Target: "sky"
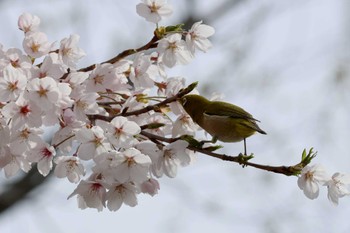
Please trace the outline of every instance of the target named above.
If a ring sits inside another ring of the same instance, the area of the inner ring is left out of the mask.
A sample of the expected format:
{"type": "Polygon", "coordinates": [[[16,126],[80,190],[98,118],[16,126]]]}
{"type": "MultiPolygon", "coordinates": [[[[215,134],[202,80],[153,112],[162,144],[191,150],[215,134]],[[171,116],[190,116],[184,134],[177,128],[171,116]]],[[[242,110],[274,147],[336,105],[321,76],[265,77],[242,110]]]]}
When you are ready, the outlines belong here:
{"type": "MultiPolygon", "coordinates": [[[[328,169],[330,174],[338,171],[348,173],[350,166],[348,143],[350,137],[349,82],[349,22],[350,4],[345,0],[334,1],[318,0],[275,1],[271,0],[256,1],[243,1],[234,8],[212,18],[212,12],[225,0],[205,2],[195,1],[193,14],[214,27],[217,33],[212,37],[213,48],[206,53],[198,53],[196,58],[191,64],[168,71],[172,75],[185,77],[188,84],[199,80],[199,91],[208,97],[214,93],[223,94],[224,100],[241,106],[261,121],[260,126],[269,134],[265,135],[255,135],[248,139],[248,151],[255,154],[253,162],[274,165],[290,165],[298,163],[303,149],[313,147],[319,152],[314,163],[320,163],[328,169]],[[213,21],[206,22],[207,17],[213,21]]],[[[179,170],[176,178],[172,179],[164,177],[160,181],[161,188],[159,194],[153,197],[139,195],[139,204],[135,207],[124,206],[117,212],[104,211],[100,214],[94,209],[79,210],[75,198],[66,199],[76,186],[64,180],[54,180],[34,192],[24,201],[0,216],[0,233],[85,232],[109,231],[184,232],[276,232],[280,233],[299,232],[349,232],[350,197],[341,198],[339,206],[335,207],[327,199],[327,189],[322,186],[319,199],[308,200],[297,186],[297,178],[278,175],[218,160],[198,153],[196,163],[179,170]]],[[[0,42],[5,48],[22,46],[22,33],[17,28],[17,18],[23,11],[38,15],[42,22],[41,28],[52,41],[58,41],[74,32],[81,36],[81,46],[88,55],[81,61],[81,67],[106,60],[125,49],[139,47],[151,38],[154,26],[136,15],[135,6],[139,1],[104,0],[100,1],[36,0],[31,1],[7,0],[0,2],[0,42]]],[[[177,24],[190,10],[184,1],[173,1],[174,15],[163,23],[177,24]]],[[[224,144],[223,153],[236,155],[244,149],[242,143],[224,144]]],[[[1,173],[1,182],[6,182],[1,173]]]]}

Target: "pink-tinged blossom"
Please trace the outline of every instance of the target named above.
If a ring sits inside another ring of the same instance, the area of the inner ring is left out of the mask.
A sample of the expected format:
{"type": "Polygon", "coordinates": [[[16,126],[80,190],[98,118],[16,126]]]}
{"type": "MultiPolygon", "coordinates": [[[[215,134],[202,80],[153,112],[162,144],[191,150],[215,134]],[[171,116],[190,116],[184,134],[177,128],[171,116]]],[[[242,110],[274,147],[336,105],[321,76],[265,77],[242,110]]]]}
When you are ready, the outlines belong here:
{"type": "Polygon", "coordinates": [[[72,68],[75,68],[76,64],[80,59],[86,55],[84,51],[80,48],[79,49],[78,44],[80,37],[79,35],[74,34],[69,37],[70,38],[65,38],[61,40],[60,45],[59,51],[59,55],[64,64],[72,68]]]}
{"type": "MultiPolygon", "coordinates": [[[[167,98],[175,96],[181,89],[185,87],[185,79],[182,77],[170,77],[172,78],[168,78],[166,82],[162,83],[159,88],[158,91],[158,95],[165,95],[167,98]]],[[[174,101],[169,104],[170,108],[175,115],[184,114],[185,112],[183,108],[179,102],[178,101],[174,101]]]]}
{"type": "Polygon", "coordinates": [[[186,149],[188,145],[188,142],[179,140],[167,145],[163,148],[163,152],[161,153],[159,157],[151,157],[152,161],[152,172],[156,177],[160,177],[164,174],[173,179],[176,175],[178,166],[187,166],[191,161],[191,157],[189,153],[186,149]]]}
{"type": "Polygon", "coordinates": [[[150,116],[147,120],[146,118],[146,124],[159,124],[163,126],[159,127],[155,127],[154,129],[146,129],[147,132],[161,136],[169,135],[171,132],[172,125],[172,121],[165,115],[160,113],[155,113],[151,115],[150,116]]]}
{"type": "Polygon", "coordinates": [[[26,124],[31,127],[38,127],[42,125],[42,110],[36,105],[32,102],[28,100],[28,99],[21,96],[16,102],[11,102],[7,104],[1,109],[1,113],[8,119],[11,119],[10,125],[11,123],[12,128],[18,128],[26,124]]]}
{"type": "Polygon", "coordinates": [[[57,164],[55,168],[54,173],[58,178],[63,178],[67,177],[70,182],[73,183],[77,183],[80,181],[80,177],[85,175],[85,171],[84,166],[83,166],[78,158],[74,156],[60,156],[55,158],[54,162],[57,164]]]}
{"type": "Polygon", "coordinates": [[[129,78],[133,83],[136,88],[150,88],[154,86],[154,77],[157,75],[158,71],[156,66],[151,64],[150,56],[141,53],[137,55],[136,56],[133,63],[131,67],[132,67],[129,78]]]}
{"type": "Polygon", "coordinates": [[[17,69],[10,65],[7,65],[3,70],[3,77],[0,77],[0,101],[2,102],[6,102],[11,100],[14,101],[18,98],[20,94],[22,94],[25,88],[27,83],[27,79],[21,70],[17,69]]]}
{"type": "Polygon", "coordinates": [[[30,59],[27,55],[24,55],[22,51],[20,49],[14,48],[10,48],[5,52],[4,57],[3,56],[1,60],[0,58],[0,68],[2,68],[10,64],[11,65],[15,68],[18,68],[29,69],[32,67],[32,63],[30,59]]]}
{"type": "Polygon", "coordinates": [[[190,52],[185,41],[181,39],[182,35],[178,33],[174,33],[160,40],[157,47],[157,51],[159,52],[160,56],[159,58],[164,64],[165,65],[170,68],[174,67],[176,64],[180,64],[184,65],[189,63],[193,58],[193,56],[190,52]]]}
{"type": "Polygon", "coordinates": [[[319,185],[322,185],[329,180],[329,176],[323,166],[322,166],[318,164],[311,166],[307,166],[303,168],[297,182],[299,187],[309,199],[314,199],[318,197],[319,193],[319,185]]]}
{"type": "Polygon", "coordinates": [[[79,208],[84,209],[88,207],[91,208],[95,208],[99,211],[102,211],[105,206],[106,194],[106,188],[100,183],[99,182],[90,180],[86,181],[82,180],[78,185],[71,195],[69,195],[68,199],[75,195],[79,196],[78,197],[78,204],[79,208]]]}
{"type": "Polygon", "coordinates": [[[40,67],[36,66],[32,66],[31,73],[32,73],[31,78],[38,78],[51,77],[56,80],[60,79],[66,71],[66,70],[62,64],[59,64],[57,58],[58,60],[58,55],[55,53],[51,53],[47,56],[45,56],[45,58],[42,63],[40,67]]]}
{"type": "Polygon", "coordinates": [[[5,178],[9,178],[17,174],[17,173],[20,169],[24,171],[24,172],[28,172],[31,168],[31,165],[24,155],[16,155],[12,153],[11,152],[10,147],[6,146],[0,148],[0,168],[3,168],[5,173],[5,178]]]}
{"type": "Polygon", "coordinates": [[[148,21],[153,23],[157,23],[162,19],[171,15],[173,11],[172,6],[165,1],[167,0],[142,0],[143,3],[139,3],[136,7],[137,14],[144,18],[148,21]]]}
{"type": "Polygon", "coordinates": [[[36,162],[37,164],[37,168],[40,174],[44,175],[42,176],[47,176],[51,170],[53,166],[52,162],[53,158],[56,154],[55,148],[44,142],[39,144],[34,148],[32,149],[28,155],[28,160],[32,162],[36,162]]]}
{"type": "Polygon", "coordinates": [[[151,161],[149,156],[143,154],[138,150],[134,148],[131,148],[119,153],[118,153],[114,161],[111,162],[111,166],[115,168],[114,171],[114,175],[115,179],[122,183],[129,181],[131,182],[140,183],[148,179],[149,165],[150,167],[151,161]]]}
{"type": "Polygon", "coordinates": [[[83,128],[76,132],[76,139],[80,142],[81,142],[80,146],[79,146],[77,154],[80,159],[85,160],[89,160],[100,154],[109,150],[110,148],[109,144],[106,139],[103,129],[98,126],[93,126],[91,129],[83,128]]]}
{"type": "Polygon", "coordinates": [[[208,51],[212,46],[211,42],[207,39],[208,37],[212,36],[215,32],[214,28],[210,26],[203,24],[202,25],[202,21],[200,21],[193,24],[193,25],[186,36],[186,42],[191,52],[194,53],[196,48],[204,52],[208,51]]]}
{"type": "Polygon", "coordinates": [[[111,186],[108,191],[106,196],[108,209],[112,211],[116,211],[120,208],[123,203],[129,206],[133,207],[137,205],[137,199],[136,195],[138,191],[135,186],[131,183],[127,183],[119,184],[121,183],[116,183],[111,186]]]}
{"type": "Polygon", "coordinates": [[[37,31],[40,23],[40,18],[37,16],[26,12],[21,15],[20,16],[18,20],[18,26],[20,30],[24,31],[24,33],[37,31]]]}
{"type": "Polygon", "coordinates": [[[113,118],[111,122],[109,124],[105,124],[105,130],[107,130],[107,137],[111,144],[112,144],[116,147],[131,147],[134,140],[134,136],[140,133],[141,129],[139,125],[132,121],[129,121],[127,118],[120,116],[113,118]]]}
{"type": "Polygon", "coordinates": [[[72,90],[70,87],[71,86],[67,83],[57,83],[57,87],[59,91],[59,99],[57,103],[56,104],[57,107],[61,109],[65,109],[70,108],[73,104],[74,102],[75,101],[70,98],[70,94],[72,90]]]}
{"type": "Polygon", "coordinates": [[[99,174],[101,180],[106,183],[110,184],[116,181],[114,177],[114,175],[115,167],[111,165],[113,161],[115,161],[117,157],[118,157],[120,152],[118,152],[114,150],[109,150],[111,151],[105,152],[100,154],[94,158],[94,161],[96,165],[93,167],[92,166],[92,170],[95,174],[99,174]]]}
{"type": "Polygon", "coordinates": [[[48,111],[52,109],[54,105],[58,102],[60,95],[59,90],[57,86],[57,82],[52,78],[50,77],[46,77],[41,79],[37,78],[32,79],[29,83],[27,87],[27,88],[29,92],[29,96],[30,100],[36,103],[38,107],[45,111],[48,111]]]}
{"type": "MultiPolygon", "coordinates": [[[[101,64],[103,65],[98,64],[94,70],[89,74],[89,78],[85,81],[86,87],[87,92],[105,92],[110,89],[114,89],[113,85],[118,85],[122,84],[117,82],[119,78],[112,64],[101,64]]],[[[124,82],[127,83],[127,79],[125,78],[124,82]]]]}
{"type": "Polygon", "coordinates": [[[99,98],[99,96],[96,92],[92,92],[88,93],[80,92],[75,98],[75,105],[74,103],[73,107],[74,115],[75,113],[77,119],[81,121],[88,121],[86,114],[92,114],[107,115],[106,111],[101,107],[98,106],[97,102],[97,98],[99,98]]]}
{"type": "Polygon", "coordinates": [[[30,33],[26,33],[25,37],[23,41],[23,46],[24,50],[30,57],[34,58],[38,58],[43,56],[49,53],[52,46],[48,41],[46,34],[42,32],[32,32],[30,33]]]}
{"type": "Polygon", "coordinates": [[[52,142],[53,145],[58,145],[55,147],[64,153],[67,153],[71,151],[72,147],[73,140],[75,140],[75,132],[79,130],[85,126],[85,123],[77,120],[75,115],[73,111],[69,108],[68,108],[63,111],[63,113],[61,117],[60,124],[61,128],[55,133],[53,137],[52,142]]]}
{"type": "Polygon", "coordinates": [[[158,194],[158,190],[160,190],[160,186],[159,183],[156,179],[152,178],[149,179],[145,181],[140,185],[141,191],[142,193],[146,193],[152,196],[158,194]]]}
{"type": "Polygon", "coordinates": [[[350,195],[349,185],[350,183],[350,175],[346,174],[342,174],[337,172],[332,176],[330,180],[329,180],[324,184],[327,186],[328,190],[328,198],[334,205],[338,205],[339,201],[339,198],[341,198],[345,196],[350,195]]]}
{"type": "Polygon", "coordinates": [[[17,129],[16,130],[12,132],[10,139],[10,149],[12,153],[17,155],[28,154],[30,151],[32,149],[39,144],[43,142],[42,138],[41,140],[41,135],[43,134],[43,130],[39,128],[28,128],[28,127],[24,125],[24,127],[22,124],[22,127],[17,129]]]}
{"type": "Polygon", "coordinates": [[[181,135],[190,135],[194,136],[196,131],[200,128],[198,126],[197,124],[193,122],[192,118],[187,114],[183,114],[179,116],[174,123],[172,129],[172,136],[175,137],[181,135]]]}

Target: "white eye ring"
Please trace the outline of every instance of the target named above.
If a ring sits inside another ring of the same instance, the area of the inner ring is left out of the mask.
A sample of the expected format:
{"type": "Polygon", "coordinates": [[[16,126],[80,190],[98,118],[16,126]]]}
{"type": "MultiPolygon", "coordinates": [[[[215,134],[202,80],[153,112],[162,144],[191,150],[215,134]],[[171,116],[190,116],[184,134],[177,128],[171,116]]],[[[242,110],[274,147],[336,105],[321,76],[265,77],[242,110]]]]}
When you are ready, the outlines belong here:
{"type": "Polygon", "coordinates": [[[184,98],[183,97],[182,106],[186,106],[185,105],[187,101],[187,100],[188,99],[184,98]]]}

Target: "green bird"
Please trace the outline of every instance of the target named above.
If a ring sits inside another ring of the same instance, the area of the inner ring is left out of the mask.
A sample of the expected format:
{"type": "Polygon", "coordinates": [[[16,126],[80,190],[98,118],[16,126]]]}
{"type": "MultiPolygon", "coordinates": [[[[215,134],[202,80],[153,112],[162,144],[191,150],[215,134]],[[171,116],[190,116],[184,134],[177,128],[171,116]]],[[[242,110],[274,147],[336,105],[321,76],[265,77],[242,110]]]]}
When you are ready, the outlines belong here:
{"type": "Polygon", "coordinates": [[[263,134],[267,134],[257,124],[258,120],[254,118],[251,114],[247,112],[243,109],[235,105],[220,101],[211,101],[199,95],[190,94],[182,97],[179,101],[185,110],[195,122],[213,137],[211,141],[208,141],[214,143],[218,140],[225,142],[238,142],[244,140],[244,153],[246,156],[246,139],[256,132],[263,134]]]}

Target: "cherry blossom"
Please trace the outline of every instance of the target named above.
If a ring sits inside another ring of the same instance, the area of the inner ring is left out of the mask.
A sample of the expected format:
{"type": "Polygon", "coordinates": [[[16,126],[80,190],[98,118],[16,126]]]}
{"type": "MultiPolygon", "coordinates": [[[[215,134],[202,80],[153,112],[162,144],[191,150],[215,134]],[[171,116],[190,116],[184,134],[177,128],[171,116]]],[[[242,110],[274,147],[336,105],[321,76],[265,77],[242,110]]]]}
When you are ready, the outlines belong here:
{"type": "Polygon", "coordinates": [[[5,173],[6,178],[12,177],[13,176],[17,174],[17,173],[20,169],[24,171],[24,172],[28,172],[31,168],[31,165],[29,161],[22,155],[18,155],[11,153],[10,147],[5,146],[0,149],[0,168],[3,168],[5,173]]]}
{"type": "Polygon", "coordinates": [[[139,3],[136,7],[136,10],[138,14],[142,17],[143,17],[148,21],[153,23],[157,23],[164,17],[170,16],[172,14],[173,10],[172,11],[172,6],[166,3],[166,0],[143,0],[143,3],[139,3]]]}
{"type": "Polygon", "coordinates": [[[22,94],[25,88],[27,83],[27,79],[21,70],[16,69],[12,66],[11,65],[7,65],[3,70],[3,77],[0,77],[0,101],[2,102],[6,102],[11,100],[15,100],[20,96],[18,95],[22,94]]]}
{"type": "Polygon", "coordinates": [[[185,166],[189,164],[191,160],[190,154],[186,150],[188,143],[184,141],[179,140],[167,145],[163,148],[163,152],[157,157],[150,155],[152,160],[152,172],[156,177],[160,177],[164,174],[173,179],[176,175],[178,166],[185,166]]]}
{"type": "Polygon", "coordinates": [[[109,150],[110,148],[109,144],[104,134],[104,132],[102,128],[98,126],[93,126],[91,129],[83,128],[76,132],[76,139],[80,142],[82,143],[79,147],[77,154],[80,159],[84,160],[89,160],[100,154],[109,150]]]}
{"type": "Polygon", "coordinates": [[[118,148],[119,147],[129,147],[133,144],[132,143],[134,140],[133,136],[141,132],[140,126],[135,123],[136,122],[130,121],[127,118],[120,116],[118,117],[113,118],[111,122],[102,126],[107,132],[107,137],[111,144],[118,148]]]}
{"type": "Polygon", "coordinates": [[[53,166],[52,162],[53,158],[56,154],[54,147],[53,147],[48,144],[44,142],[37,145],[37,146],[32,149],[28,155],[28,160],[31,162],[36,162],[37,164],[37,168],[40,174],[44,175],[42,176],[47,176],[52,168],[53,166]]]}
{"type": "Polygon", "coordinates": [[[119,153],[118,154],[114,161],[111,162],[111,166],[116,168],[114,172],[115,179],[122,183],[129,181],[140,183],[148,179],[148,176],[147,176],[151,162],[149,156],[143,154],[135,148],[131,148],[119,153]]]}
{"type": "Polygon", "coordinates": [[[20,49],[16,48],[10,48],[5,52],[4,57],[3,56],[0,60],[0,67],[2,68],[10,64],[11,65],[15,68],[28,69],[32,67],[32,63],[29,57],[23,53],[20,49]]]}
{"type": "Polygon", "coordinates": [[[153,77],[157,76],[158,71],[157,67],[151,63],[150,56],[147,56],[141,53],[137,55],[134,61],[131,71],[130,75],[130,79],[133,83],[136,88],[149,88],[154,86],[154,81],[153,77]]]}
{"type": "Polygon", "coordinates": [[[116,183],[112,185],[107,193],[106,197],[107,201],[107,206],[109,210],[114,211],[118,210],[121,206],[123,203],[129,206],[133,207],[137,205],[137,199],[136,195],[138,191],[135,186],[131,183],[125,183],[119,184],[121,183],[116,183]]]}
{"type": "Polygon", "coordinates": [[[328,198],[334,205],[338,205],[339,199],[347,195],[350,195],[349,185],[350,183],[350,175],[342,174],[338,172],[332,176],[330,180],[329,180],[324,184],[327,186],[328,190],[328,198]]]}
{"type": "Polygon", "coordinates": [[[89,114],[94,114],[107,115],[106,111],[102,108],[98,106],[96,99],[100,97],[99,96],[96,92],[90,92],[88,93],[84,92],[80,92],[79,91],[78,96],[74,97],[75,103],[73,107],[73,111],[76,116],[78,120],[86,122],[88,119],[86,115],[89,114]]]}
{"type": "Polygon", "coordinates": [[[26,35],[23,41],[23,47],[25,52],[30,56],[34,58],[38,58],[44,55],[48,54],[52,46],[48,41],[46,34],[42,32],[32,32],[30,33],[26,33],[26,35]]]}
{"type": "Polygon", "coordinates": [[[85,171],[84,166],[83,166],[78,158],[74,156],[59,156],[54,159],[54,162],[57,164],[54,173],[58,178],[63,178],[67,177],[70,182],[74,183],[78,183],[80,179],[80,177],[85,175],[85,171]]]}
{"type": "Polygon", "coordinates": [[[142,193],[146,193],[152,196],[158,194],[158,190],[160,190],[160,186],[158,181],[156,179],[152,178],[150,178],[142,183],[140,187],[141,187],[141,191],[142,193]]]}
{"type": "Polygon", "coordinates": [[[50,77],[40,78],[35,78],[30,81],[27,87],[27,88],[29,92],[29,97],[32,101],[36,103],[38,107],[40,107],[42,110],[47,111],[52,109],[54,105],[59,99],[60,94],[59,90],[57,86],[57,82],[52,78],[50,77]]]}
{"type": "Polygon", "coordinates": [[[319,184],[323,185],[328,179],[329,181],[329,176],[326,172],[325,168],[322,166],[318,164],[316,164],[316,165],[304,167],[299,178],[297,182],[299,187],[309,199],[314,199],[318,197],[319,193],[319,184]]]}
{"type": "Polygon", "coordinates": [[[98,211],[102,211],[105,206],[106,194],[106,190],[104,186],[100,183],[98,181],[90,180],[86,181],[82,180],[78,185],[71,195],[68,196],[68,199],[75,195],[78,195],[78,204],[79,208],[84,209],[88,207],[91,208],[96,208],[98,211]]]}
{"type": "Polygon", "coordinates": [[[165,65],[170,68],[174,67],[176,64],[180,64],[184,65],[189,63],[193,58],[193,57],[189,50],[185,41],[181,39],[182,35],[178,33],[175,33],[168,36],[161,40],[158,44],[157,51],[159,52],[160,56],[159,58],[164,64],[165,65]]]}
{"type": "Polygon", "coordinates": [[[31,78],[39,78],[50,77],[56,80],[57,80],[63,76],[63,75],[66,71],[65,67],[60,64],[58,60],[58,55],[54,53],[51,53],[46,56],[45,57],[40,67],[34,66],[31,70],[31,78]]]}
{"type": "Polygon", "coordinates": [[[20,96],[17,100],[16,102],[11,102],[7,104],[2,108],[1,112],[6,118],[11,119],[10,125],[11,123],[12,128],[18,128],[24,125],[25,124],[31,127],[38,127],[42,125],[42,110],[35,104],[22,96],[20,96]]]}
{"type": "Polygon", "coordinates": [[[174,137],[180,135],[190,135],[194,136],[196,131],[200,128],[199,127],[196,123],[194,123],[191,117],[187,114],[181,114],[176,120],[173,125],[172,130],[172,136],[174,137]]]}
{"type": "Polygon", "coordinates": [[[60,42],[59,55],[62,60],[64,64],[72,68],[75,68],[76,64],[80,59],[86,55],[84,51],[80,48],[78,47],[78,43],[80,38],[78,35],[74,34],[69,37],[70,38],[65,38],[60,42]]]}
{"type": "Polygon", "coordinates": [[[23,127],[16,129],[16,131],[11,134],[9,146],[12,153],[17,155],[21,155],[30,153],[30,150],[34,148],[39,144],[43,142],[41,135],[43,134],[43,130],[39,128],[30,128],[24,125],[21,126],[23,127]]]}
{"type": "Polygon", "coordinates": [[[211,42],[207,39],[208,37],[212,36],[215,32],[214,28],[210,26],[201,23],[203,22],[201,21],[194,23],[190,30],[188,32],[186,36],[186,42],[191,52],[194,53],[196,48],[204,52],[208,51],[212,46],[211,42]]]}
{"type": "Polygon", "coordinates": [[[39,17],[35,15],[31,15],[30,13],[24,13],[19,17],[18,22],[18,26],[20,30],[24,31],[24,33],[30,32],[37,31],[38,28],[40,23],[40,19],[39,17]]]}

